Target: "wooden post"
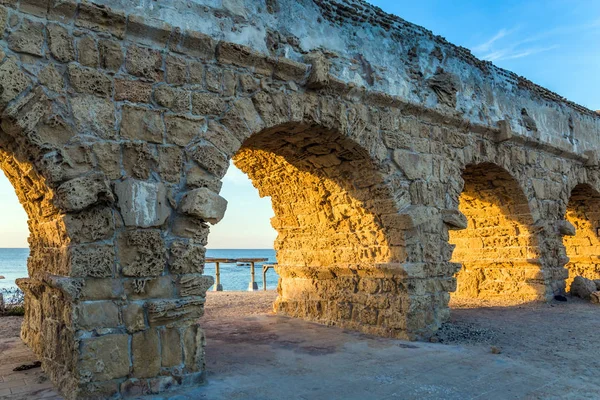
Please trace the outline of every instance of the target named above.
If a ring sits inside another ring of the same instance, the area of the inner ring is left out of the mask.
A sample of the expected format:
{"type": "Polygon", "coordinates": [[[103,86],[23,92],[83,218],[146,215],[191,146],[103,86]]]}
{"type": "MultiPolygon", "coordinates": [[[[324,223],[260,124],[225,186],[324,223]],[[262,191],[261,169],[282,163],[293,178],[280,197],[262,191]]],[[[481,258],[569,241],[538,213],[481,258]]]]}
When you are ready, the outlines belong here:
{"type": "Polygon", "coordinates": [[[256,282],[255,281],[255,265],[254,261],[251,261],[251,279],[248,287],[248,291],[254,291],[258,290],[258,286],[256,282]]]}
{"type": "Polygon", "coordinates": [[[264,264],[262,268],[263,282],[263,291],[266,291],[267,289],[266,277],[266,273],[268,269],[269,268],[265,265],[264,264]]]}
{"type": "Polygon", "coordinates": [[[221,283],[220,282],[220,264],[219,262],[215,262],[216,269],[215,278],[216,278],[215,285],[213,290],[216,291],[223,291],[223,287],[221,283]]]}

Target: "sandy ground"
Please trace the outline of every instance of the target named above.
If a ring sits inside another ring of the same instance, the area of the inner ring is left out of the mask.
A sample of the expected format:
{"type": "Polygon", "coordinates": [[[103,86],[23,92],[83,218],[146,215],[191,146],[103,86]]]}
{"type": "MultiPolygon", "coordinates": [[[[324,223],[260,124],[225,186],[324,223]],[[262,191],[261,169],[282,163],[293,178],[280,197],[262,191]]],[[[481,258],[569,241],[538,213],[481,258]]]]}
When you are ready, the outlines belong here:
{"type": "MultiPolygon", "coordinates": [[[[565,303],[510,305],[475,301],[452,301],[452,319],[442,327],[432,343],[408,342],[369,336],[272,314],[272,303],[277,294],[270,292],[209,292],[206,304],[206,313],[202,320],[207,336],[207,386],[156,398],[199,399],[363,399],[367,398],[392,399],[600,399],[600,383],[596,377],[600,364],[600,348],[597,344],[600,327],[600,306],[571,298],[565,303]]],[[[24,355],[26,350],[18,340],[20,317],[1,317],[0,322],[0,343],[24,355]]],[[[0,367],[5,361],[0,350],[0,367]]],[[[27,398],[16,394],[9,399],[27,398]]]]}

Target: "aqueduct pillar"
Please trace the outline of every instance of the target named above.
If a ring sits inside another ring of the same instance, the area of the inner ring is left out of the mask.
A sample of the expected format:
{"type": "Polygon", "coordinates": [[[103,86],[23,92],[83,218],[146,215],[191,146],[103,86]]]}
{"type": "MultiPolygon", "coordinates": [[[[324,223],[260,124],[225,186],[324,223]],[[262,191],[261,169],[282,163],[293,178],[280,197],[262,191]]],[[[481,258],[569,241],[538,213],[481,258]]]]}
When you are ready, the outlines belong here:
{"type": "MultiPolygon", "coordinates": [[[[423,29],[358,0],[192,0],[130,1],[114,0],[0,0],[0,161],[29,216],[30,240],[29,277],[18,282],[27,295],[22,337],[41,359],[43,367],[66,398],[115,398],[148,394],[204,382],[204,334],[201,321],[206,292],[214,280],[202,274],[209,226],[223,218],[227,201],[219,196],[221,181],[232,159],[253,181],[261,194],[273,198],[280,280],[276,312],[375,334],[408,339],[428,338],[449,315],[448,299],[462,277],[469,277],[464,293],[485,296],[515,289],[526,301],[547,299],[565,290],[567,247],[577,255],[594,249],[562,238],[577,232],[570,220],[585,212],[577,191],[569,204],[572,189],[579,184],[596,193],[600,187],[598,160],[599,115],[507,71],[501,70],[423,29]]],[[[575,268],[594,264],[589,257],[575,268]]]]}

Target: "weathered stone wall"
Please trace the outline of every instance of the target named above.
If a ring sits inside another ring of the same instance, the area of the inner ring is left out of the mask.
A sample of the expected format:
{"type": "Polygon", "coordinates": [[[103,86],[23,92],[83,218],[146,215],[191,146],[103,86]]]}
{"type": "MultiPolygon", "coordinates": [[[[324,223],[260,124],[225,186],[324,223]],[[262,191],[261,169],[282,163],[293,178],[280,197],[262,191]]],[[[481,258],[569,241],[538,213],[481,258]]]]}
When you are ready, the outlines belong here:
{"type": "Polygon", "coordinates": [[[272,197],[280,280],[276,312],[381,335],[413,339],[430,337],[449,314],[448,299],[457,286],[456,275],[476,281],[468,291],[459,284],[459,295],[499,295],[509,288],[525,301],[565,292],[567,253],[582,251],[563,237],[574,233],[565,215],[572,190],[578,183],[600,188],[597,154],[590,152],[598,133],[599,116],[475,58],[428,32],[354,1],[268,1],[189,2],[189,12],[176,0],[146,3],[107,1],[114,9],[85,1],[4,0],[0,5],[0,160],[29,215],[31,252],[28,279],[18,282],[28,295],[22,335],[66,397],[119,397],[152,393],[204,381],[204,334],[199,319],[212,278],[202,275],[209,226],[222,220],[227,204],[218,194],[231,159],[252,178],[261,195],[272,197]],[[465,251],[461,239],[480,241],[483,258],[465,251]]]}

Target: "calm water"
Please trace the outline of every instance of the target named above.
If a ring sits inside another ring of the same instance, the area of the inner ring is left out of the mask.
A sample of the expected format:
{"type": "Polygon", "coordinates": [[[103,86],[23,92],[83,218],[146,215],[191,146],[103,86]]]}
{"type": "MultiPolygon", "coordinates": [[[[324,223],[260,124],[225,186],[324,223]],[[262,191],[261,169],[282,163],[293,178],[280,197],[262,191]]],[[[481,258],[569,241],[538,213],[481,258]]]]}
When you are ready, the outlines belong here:
{"type": "MultiPolygon", "coordinates": [[[[26,266],[29,249],[14,249],[0,248],[0,274],[6,279],[0,279],[0,289],[15,287],[15,279],[25,277],[28,275],[26,266]]],[[[250,266],[238,266],[235,264],[221,264],[221,280],[224,290],[247,290],[250,279],[250,266]]],[[[276,262],[274,250],[264,249],[209,249],[207,252],[207,257],[227,258],[268,258],[270,262],[276,262]]],[[[272,289],[276,288],[278,280],[278,276],[272,269],[267,272],[267,288],[272,289]]],[[[256,265],[256,281],[260,289],[262,289],[262,272],[261,263],[256,265]]],[[[206,264],[205,270],[205,274],[214,276],[215,272],[215,264],[206,264]]]]}

